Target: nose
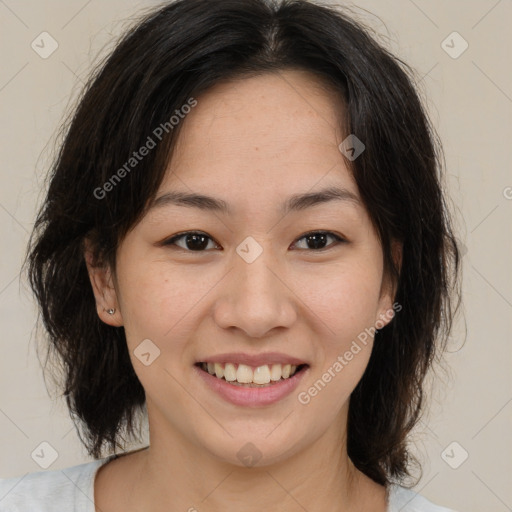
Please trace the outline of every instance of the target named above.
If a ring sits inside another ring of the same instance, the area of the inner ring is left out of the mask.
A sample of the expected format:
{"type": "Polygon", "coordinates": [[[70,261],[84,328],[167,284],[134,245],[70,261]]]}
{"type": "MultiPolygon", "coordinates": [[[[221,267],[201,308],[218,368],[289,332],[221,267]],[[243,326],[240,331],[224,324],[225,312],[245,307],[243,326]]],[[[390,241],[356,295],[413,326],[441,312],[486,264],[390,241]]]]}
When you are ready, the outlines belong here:
{"type": "Polygon", "coordinates": [[[248,263],[235,252],[233,259],[233,267],[226,277],[215,307],[214,317],[218,326],[225,329],[238,329],[244,332],[249,338],[260,338],[265,336],[272,330],[278,328],[291,328],[297,317],[294,296],[291,285],[287,281],[282,265],[278,265],[269,248],[265,248],[255,261],[248,263]]]}

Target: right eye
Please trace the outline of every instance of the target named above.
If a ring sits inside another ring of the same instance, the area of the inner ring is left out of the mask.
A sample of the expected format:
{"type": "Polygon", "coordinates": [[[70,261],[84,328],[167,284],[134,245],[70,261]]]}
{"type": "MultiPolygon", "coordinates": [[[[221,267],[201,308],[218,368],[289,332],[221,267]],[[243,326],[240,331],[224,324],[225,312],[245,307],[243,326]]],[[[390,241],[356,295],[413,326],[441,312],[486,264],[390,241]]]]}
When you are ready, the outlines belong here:
{"type": "Polygon", "coordinates": [[[174,236],[167,240],[162,244],[165,246],[176,246],[187,252],[204,252],[204,251],[208,245],[208,241],[212,241],[218,247],[219,247],[213,239],[205,233],[196,231],[188,231],[174,236]],[[183,240],[183,245],[179,245],[177,242],[183,240]]]}

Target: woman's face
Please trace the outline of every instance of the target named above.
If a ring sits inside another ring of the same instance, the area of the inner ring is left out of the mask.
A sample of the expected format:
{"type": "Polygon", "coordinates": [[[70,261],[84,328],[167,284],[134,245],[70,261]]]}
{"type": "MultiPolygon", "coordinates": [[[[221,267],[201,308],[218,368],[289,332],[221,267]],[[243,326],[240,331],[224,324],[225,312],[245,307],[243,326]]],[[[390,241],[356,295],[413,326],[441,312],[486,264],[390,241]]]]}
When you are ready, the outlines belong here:
{"type": "Polygon", "coordinates": [[[367,366],[373,343],[371,327],[385,325],[392,317],[392,298],[383,278],[383,256],[379,242],[339,148],[343,138],[336,113],[343,107],[334,95],[321,88],[312,76],[304,72],[288,71],[218,85],[202,96],[184,121],[177,147],[154,206],[119,245],[114,289],[95,287],[97,299],[104,308],[118,307],[113,317],[98,309],[104,322],[124,326],[133,366],[146,392],[152,444],[159,440],[178,438],[191,449],[237,465],[266,464],[283,460],[326,440],[337,443],[345,430],[349,398],[367,366]],[[166,193],[197,194],[214,198],[210,201],[172,202],[166,193]],[[326,200],[298,200],[293,197],[337,188],[341,191],[326,200]],[[252,387],[227,382],[235,375],[242,381],[268,382],[270,373],[270,383],[252,387]],[[224,377],[213,376],[199,366],[207,362],[224,377]],[[301,370],[286,379],[288,363],[301,370]],[[212,207],[221,201],[228,210],[212,207]],[[172,238],[189,231],[197,235],[187,236],[172,238]]]}

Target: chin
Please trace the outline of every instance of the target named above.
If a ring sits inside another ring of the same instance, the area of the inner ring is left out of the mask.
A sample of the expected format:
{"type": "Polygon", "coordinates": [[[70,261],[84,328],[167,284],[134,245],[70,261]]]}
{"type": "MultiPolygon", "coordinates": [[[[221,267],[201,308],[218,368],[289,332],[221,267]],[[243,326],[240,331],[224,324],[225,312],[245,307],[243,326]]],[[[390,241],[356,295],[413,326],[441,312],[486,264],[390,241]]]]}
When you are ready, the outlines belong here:
{"type": "Polygon", "coordinates": [[[215,440],[203,444],[204,450],[210,453],[211,457],[219,461],[242,468],[266,467],[281,463],[287,460],[301,449],[301,443],[299,439],[294,440],[293,433],[283,430],[280,435],[271,431],[275,428],[275,424],[264,433],[257,433],[251,434],[247,431],[231,432],[234,437],[230,437],[226,434],[221,441],[215,440]]]}

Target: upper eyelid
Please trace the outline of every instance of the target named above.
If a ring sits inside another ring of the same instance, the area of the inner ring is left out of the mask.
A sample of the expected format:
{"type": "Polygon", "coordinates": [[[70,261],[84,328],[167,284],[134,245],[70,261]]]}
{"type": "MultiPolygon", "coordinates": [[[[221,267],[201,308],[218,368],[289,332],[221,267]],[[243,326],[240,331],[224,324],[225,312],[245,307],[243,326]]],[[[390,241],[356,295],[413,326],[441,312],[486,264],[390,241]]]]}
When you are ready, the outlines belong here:
{"type": "Polygon", "coordinates": [[[212,236],[204,232],[200,231],[184,231],[186,232],[178,233],[169,238],[164,240],[162,243],[164,245],[179,239],[187,235],[192,235],[196,234],[203,235],[211,240],[217,244],[220,245],[212,236]]]}

